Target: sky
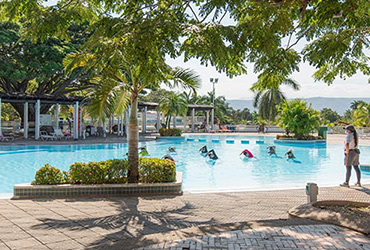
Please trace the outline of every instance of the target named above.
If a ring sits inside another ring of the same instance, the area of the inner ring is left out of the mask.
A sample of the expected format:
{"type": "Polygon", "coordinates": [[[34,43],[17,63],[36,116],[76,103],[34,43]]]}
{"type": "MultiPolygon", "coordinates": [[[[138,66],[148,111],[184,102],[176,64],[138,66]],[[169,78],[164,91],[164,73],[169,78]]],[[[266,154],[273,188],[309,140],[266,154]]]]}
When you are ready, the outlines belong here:
{"type": "MultiPolygon", "coordinates": [[[[351,98],[370,97],[370,85],[368,82],[369,77],[367,77],[360,73],[344,80],[337,77],[333,84],[329,86],[322,82],[315,82],[312,76],[315,71],[315,69],[306,63],[300,63],[300,71],[292,74],[291,78],[298,82],[301,86],[300,91],[295,91],[283,86],[282,89],[288,98],[330,97],[347,97],[351,98]]],[[[227,100],[238,99],[252,99],[254,94],[250,89],[253,84],[257,81],[257,75],[253,73],[253,64],[247,64],[248,74],[230,79],[225,74],[219,73],[212,67],[207,67],[200,65],[199,61],[195,59],[190,60],[185,63],[182,56],[176,59],[167,58],[168,64],[173,67],[178,66],[184,68],[188,68],[192,69],[199,74],[203,84],[197,93],[202,95],[213,90],[212,82],[210,84],[210,78],[219,78],[218,84],[215,87],[216,96],[225,96],[227,100]]],[[[306,41],[303,40],[297,44],[297,49],[298,51],[304,47],[306,41]]],[[[53,5],[59,0],[48,0],[45,5],[53,5]]],[[[231,19],[226,17],[225,20],[226,24],[230,24],[234,22],[231,19]]]]}
{"type": "MultiPolygon", "coordinates": [[[[291,77],[301,85],[301,88],[298,92],[285,87],[281,87],[288,98],[330,97],[351,97],[355,98],[360,97],[370,97],[370,84],[368,84],[368,78],[362,74],[357,74],[345,80],[337,78],[332,85],[328,86],[326,83],[320,82],[315,82],[312,76],[316,69],[305,63],[300,63],[300,72],[293,73],[291,77]]],[[[168,63],[172,66],[177,66],[185,68],[192,68],[199,74],[202,80],[202,86],[197,93],[203,94],[212,91],[213,86],[210,82],[210,78],[219,78],[218,84],[215,87],[216,96],[225,96],[227,100],[234,99],[252,99],[254,94],[250,89],[253,84],[257,81],[257,75],[253,73],[253,64],[247,64],[248,74],[230,79],[224,74],[220,74],[212,67],[207,67],[203,66],[195,59],[189,61],[184,63],[181,57],[176,59],[167,59],[168,63]]]]}

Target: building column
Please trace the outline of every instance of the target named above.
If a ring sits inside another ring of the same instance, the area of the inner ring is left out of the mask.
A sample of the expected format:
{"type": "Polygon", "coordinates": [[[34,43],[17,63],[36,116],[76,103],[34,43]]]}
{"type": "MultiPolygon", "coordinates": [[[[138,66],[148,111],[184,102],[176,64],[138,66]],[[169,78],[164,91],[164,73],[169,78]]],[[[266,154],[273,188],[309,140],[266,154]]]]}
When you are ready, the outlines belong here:
{"type": "Polygon", "coordinates": [[[176,128],[176,120],[177,116],[175,114],[173,117],[173,128],[176,128]]]}
{"type": "Polygon", "coordinates": [[[207,109],[206,114],[206,122],[208,126],[209,124],[209,112],[207,109]]]}
{"type": "Polygon", "coordinates": [[[123,137],[125,133],[124,128],[126,121],[125,112],[122,111],[121,115],[120,116],[120,136],[122,136],[123,137]]]}
{"type": "Polygon", "coordinates": [[[142,133],[145,134],[146,132],[146,124],[147,110],[147,106],[145,106],[143,111],[142,114],[142,133]]]}
{"type": "Polygon", "coordinates": [[[40,100],[37,100],[35,104],[35,139],[38,140],[40,136],[40,107],[41,105],[40,100]]]}
{"type": "Polygon", "coordinates": [[[106,124],[104,121],[103,125],[102,130],[103,128],[103,136],[105,139],[106,135],[106,124]]]}
{"type": "Polygon", "coordinates": [[[1,120],[1,104],[2,102],[0,97],[0,135],[2,135],[2,131],[1,120]]]}
{"type": "Polygon", "coordinates": [[[120,115],[118,115],[117,120],[117,136],[119,137],[121,133],[121,123],[120,119],[121,119],[120,115]]]}
{"type": "Polygon", "coordinates": [[[130,108],[128,107],[125,113],[125,118],[126,116],[125,123],[125,131],[126,137],[128,137],[129,123],[130,108]]]}
{"type": "Polygon", "coordinates": [[[158,108],[157,113],[157,125],[156,132],[159,132],[159,130],[161,127],[160,111],[158,108]]]}
{"type": "Polygon", "coordinates": [[[28,137],[28,102],[25,102],[24,105],[24,116],[23,120],[24,134],[24,138],[27,139],[28,137]]]}
{"type": "Polygon", "coordinates": [[[54,108],[54,118],[56,125],[55,124],[55,129],[59,129],[59,123],[58,125],[59,117],[59,104],[56,104],[54,108]]]}
{"type": "Polygon", "coordinates": [[[193,108],[192,111],[191,116],[192,114],[191,121],[191,131],[194,132],[195,132],[195,123],[194,125],[195,119],[195,108],[193,108]]]}
{"type": "Polygon", "coordinates": [[[212,108],[211,113],[211,128],[213,131],[214,127],[214,108],[212,108]]]}
{"type": "Polygon", "coordinates": [[[78,112],[79,118],[79,136],[81,139],[82,135],[83,130],[82,132],[83,127],[82,114],[82,104],[79,108],[79,114],[78,112]]]}
{"type": "Polygon", "coordinates": [[[78,140],[78,110],[79,102],[77,101],[74,106],[74,115],[73,128],[73,132],[74,130],[73,135],[75,140],[78,140]]]}

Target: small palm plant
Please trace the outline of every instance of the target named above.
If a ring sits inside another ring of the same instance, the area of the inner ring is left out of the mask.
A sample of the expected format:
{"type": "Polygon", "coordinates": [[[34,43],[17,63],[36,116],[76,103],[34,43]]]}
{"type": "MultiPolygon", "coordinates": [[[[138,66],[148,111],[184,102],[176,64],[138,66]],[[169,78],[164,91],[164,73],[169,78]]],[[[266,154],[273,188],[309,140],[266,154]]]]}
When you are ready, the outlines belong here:
{"type": "Polygon", "coordinates": [[[161,100],[160,105],[160,110],[165,114],[166,118],[166,127],[170,129],[171,119],[174,116],[181,116],[186,115],[188,107],[188,103],[184,94],[180,94],[172,93],[170,95],[166,96],[161,100]]]}

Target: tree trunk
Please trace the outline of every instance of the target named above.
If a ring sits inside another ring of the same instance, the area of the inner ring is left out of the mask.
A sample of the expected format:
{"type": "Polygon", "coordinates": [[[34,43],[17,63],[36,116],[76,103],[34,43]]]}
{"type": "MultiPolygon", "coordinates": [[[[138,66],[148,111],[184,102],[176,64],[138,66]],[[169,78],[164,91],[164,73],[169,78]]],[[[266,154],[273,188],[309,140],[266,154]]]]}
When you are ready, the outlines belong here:
{"type": "Polygon", "coordinates": [[[131,108],[129,121],[128,136],[128,146],[129,150],[128,159],[129,163],[128,176],[128,182],[131,183],[138,183],[139,181],[139,169],[138,146],[138,140],[139,134],[137,114],[138,105],[138,101],[137,96],[133,96],[133,98],[131,104],[131,108]]]}

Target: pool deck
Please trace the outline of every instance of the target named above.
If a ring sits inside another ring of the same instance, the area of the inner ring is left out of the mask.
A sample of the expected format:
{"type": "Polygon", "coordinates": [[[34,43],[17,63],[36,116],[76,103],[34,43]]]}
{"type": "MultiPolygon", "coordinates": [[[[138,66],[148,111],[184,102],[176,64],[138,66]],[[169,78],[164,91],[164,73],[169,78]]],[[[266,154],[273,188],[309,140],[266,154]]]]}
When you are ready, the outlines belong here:
{"type": "MultiPolygon", "coordinates": [[[[304,188],[292,190],[241,192],[229,193],[185,194],[181,196],[162,196],[101,198],[40,200],[0,200],[0,249],[130,249],[152,245],[149,249],[244,249],[290,249],[306,247],[310,249],[324,249],[326,242],[332,242],[333,249],[370,249],[370,238],[350,230],[302,219],[289,219],[287,211],[291,208],[306,202],[304,188]],[[211,247],[219,241],[219,248],[211,247]],[[276,236],[271,240],[267,235],[276,236]],[[328,241],[323,241],[323,233],[328,241]]],[[[320,188],[319,200],[336,199],[370,202],[370,184],[362,188],[349,188],[334,187],[320,188]]]]}
{"type": "MultiPolygon", "coordinates": [[[[0,249],[144,249],[189,249],[275,249],[279,250],[290,249],[350,249],[370,249],[370,238],[352,230],[308,220],[289,218],[287,211],[291,208],[307,202],[303,186],[301,189],[262,191],[210,193],[186,193],[181,196],[158,196],[70,199],[0,200],[0,249]]],[[[370,202],[370,185],[366,185],[362,188],[323,187],[319,191],[319,200],[345,200],[370,202]]],[[[328,143],[342,143],[344,135],[329,135],[328,143]]],[[[361,145],[370,145],[370,140],[360,140],[361,145]]]]}

